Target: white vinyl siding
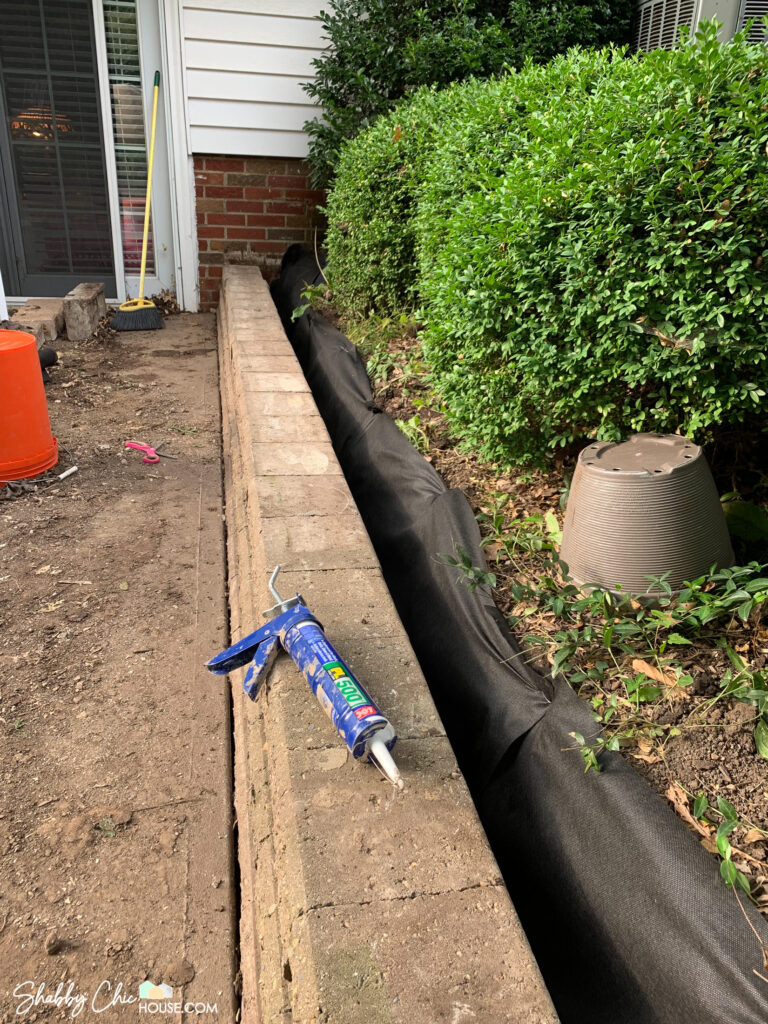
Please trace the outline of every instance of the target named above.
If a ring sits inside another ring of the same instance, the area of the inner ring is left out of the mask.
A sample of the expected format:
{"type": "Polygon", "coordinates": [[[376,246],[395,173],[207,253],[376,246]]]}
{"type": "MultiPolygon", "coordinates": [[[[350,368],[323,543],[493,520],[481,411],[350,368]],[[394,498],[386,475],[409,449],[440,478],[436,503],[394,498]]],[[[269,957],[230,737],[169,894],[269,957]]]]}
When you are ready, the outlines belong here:
{"type": "Polygon", "coordinates": [[[309,147],[302,126],[319,112],[300,85],[314,77],[312,61],[325,48],[322,25],[317,19],[323,0],[183,0],[184,44],[191,150],[195,153],[297,157],[305,156],[309,147]]]}

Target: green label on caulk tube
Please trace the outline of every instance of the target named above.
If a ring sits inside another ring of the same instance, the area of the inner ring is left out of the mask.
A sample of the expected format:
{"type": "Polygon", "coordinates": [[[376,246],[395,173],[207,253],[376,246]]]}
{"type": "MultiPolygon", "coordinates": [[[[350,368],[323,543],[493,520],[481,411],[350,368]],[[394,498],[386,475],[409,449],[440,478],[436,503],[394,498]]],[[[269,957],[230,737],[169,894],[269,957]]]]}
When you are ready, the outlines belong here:
{"type": "Polygon", "coordinates": [[[355,708],[369,703],[368,698],[363,694],[355,681],[351,678],[343,664],[337,660],[323,665],[324,670],[329,674],[334,681],[335,685],[351,708],[355,708]]]}

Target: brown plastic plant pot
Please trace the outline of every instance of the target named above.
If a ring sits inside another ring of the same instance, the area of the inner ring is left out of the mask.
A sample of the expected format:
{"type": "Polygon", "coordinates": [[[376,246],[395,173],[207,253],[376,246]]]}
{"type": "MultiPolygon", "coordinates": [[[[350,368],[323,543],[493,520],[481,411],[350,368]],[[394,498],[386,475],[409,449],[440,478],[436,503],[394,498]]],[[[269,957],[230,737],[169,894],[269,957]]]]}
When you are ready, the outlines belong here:
{"type": "Polygon", "coordinates": [[[685,583],[707,573],[713,565],[723,568],[733,565],[733,550],[715,484],[701,448],[682,436],[644,433],[618,443],[595,442],[581,452],[573,478],[566,511],[560,557],[568,565],[570,578],[579,585],[639,596],[659,594],[647,577],[663,577],[675,593],[685,583]]]}

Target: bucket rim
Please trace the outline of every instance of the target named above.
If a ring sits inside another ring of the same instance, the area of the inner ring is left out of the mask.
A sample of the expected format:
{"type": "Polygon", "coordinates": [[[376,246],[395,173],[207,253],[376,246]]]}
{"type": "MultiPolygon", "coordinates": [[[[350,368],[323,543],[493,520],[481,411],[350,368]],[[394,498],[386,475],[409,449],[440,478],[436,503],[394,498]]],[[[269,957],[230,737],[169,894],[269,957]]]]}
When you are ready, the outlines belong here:
{"type": "Polygon", "coordinates": [[[39,475],[57,464],[58,460],[58,451],[57,438],[54,436],[50,445],[43,450],[19,460],[0,462],[0,485],[12,480],[29,478],[39,475]]]}
{"type": "Polygon", "coordinates": [[[37,341],[35,337],[32,333],[25,331],[6,329],[0,329],[0,352],[5,352],[18,350],[26,347],[32,344],[37,348],[37,341]]]}

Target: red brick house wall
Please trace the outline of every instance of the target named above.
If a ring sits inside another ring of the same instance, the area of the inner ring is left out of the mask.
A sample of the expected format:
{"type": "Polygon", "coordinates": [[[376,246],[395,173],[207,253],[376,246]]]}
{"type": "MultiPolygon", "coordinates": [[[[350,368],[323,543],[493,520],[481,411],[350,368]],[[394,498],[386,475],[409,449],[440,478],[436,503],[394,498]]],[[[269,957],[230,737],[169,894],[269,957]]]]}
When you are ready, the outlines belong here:
{"type": "Polygon", "coordinates": [[[298,242],[312,249],[317,228],[318,246],[322,240],[323,220],[316,207],[325,201],[325,193],[311,188],[308,166],[303,160],[290,158],[246,157],[194,155],[199,262],[200,308],[208,311],[217,305],[223,265],[231,263],[246,263],[260,265],[268,278],[276,276],[282,256],[289,245],[298,242]]]}

